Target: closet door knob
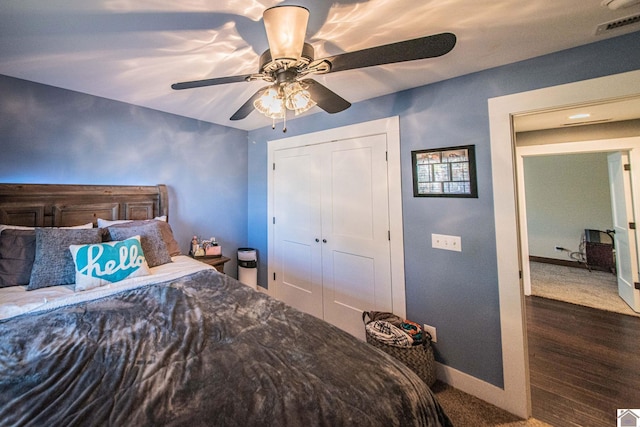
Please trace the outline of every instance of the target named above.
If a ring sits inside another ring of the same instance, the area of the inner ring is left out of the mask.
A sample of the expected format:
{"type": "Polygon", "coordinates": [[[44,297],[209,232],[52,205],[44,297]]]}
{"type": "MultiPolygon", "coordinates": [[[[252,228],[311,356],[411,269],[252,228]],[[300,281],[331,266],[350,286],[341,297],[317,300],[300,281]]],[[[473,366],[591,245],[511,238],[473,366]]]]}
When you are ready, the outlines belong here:
{"type": "Polygon", "coordinates": [[[325,239],[323,239],[323,243],[327,243],[327,240],[325,239]]]}
{"type": "Polygon", "coordinates": [[[317,238],[314,240],[317,242],[321,241],[317,238]]]}

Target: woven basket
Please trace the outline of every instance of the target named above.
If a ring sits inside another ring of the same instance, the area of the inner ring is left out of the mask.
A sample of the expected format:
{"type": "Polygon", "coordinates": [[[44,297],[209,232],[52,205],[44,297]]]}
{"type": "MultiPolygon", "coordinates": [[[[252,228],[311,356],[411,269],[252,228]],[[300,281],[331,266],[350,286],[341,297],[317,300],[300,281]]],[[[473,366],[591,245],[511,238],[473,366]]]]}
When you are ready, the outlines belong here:
{"type": "Polygon", "coordinates": [[[432,386],[436,382],[434,352],[428,335],[426,334],[423,344],[408,347],[404,346],[395,346],[384,343],[378,340],[365,329],[367,343],[368,343],[392,356],[415,372],[428,386],[432,386]]]}

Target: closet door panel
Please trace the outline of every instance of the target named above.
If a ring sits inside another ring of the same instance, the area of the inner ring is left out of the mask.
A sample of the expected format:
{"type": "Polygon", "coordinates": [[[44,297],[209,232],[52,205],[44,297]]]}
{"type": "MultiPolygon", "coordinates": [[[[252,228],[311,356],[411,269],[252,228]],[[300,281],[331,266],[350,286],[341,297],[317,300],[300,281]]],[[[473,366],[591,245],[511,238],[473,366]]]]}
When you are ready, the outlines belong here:
{"type": "Polygon", "coordinates": [[[362,326],[361,313],[367,310],[392,310],[391,287],[388,202],[386,152],[386,138],[383,134],[328,143],[323,153],[322,206],[322,231],[325,242],[322,246],[324,319],[356,336],[364,339],[364,330],[362,326]]]}
{"type": "Polygon", "coordinates": [[[322,286],[320,198],[320,182],[317,178],[320,166],[316,147],[303,147],[278,151],[275,155],[274,186],[274,224],[275,282],[278,298],[300,310],[322,318],[322,286]]]}
{"type": "Polygon", "coordinates": [[[370,257],[360,256],[335,250],[332,253],[333,277],[333,299],[332,303],[340,305],[347,309],[357,311],[361,314],[364,307],[375,307],[375,260],[370,257]]]}

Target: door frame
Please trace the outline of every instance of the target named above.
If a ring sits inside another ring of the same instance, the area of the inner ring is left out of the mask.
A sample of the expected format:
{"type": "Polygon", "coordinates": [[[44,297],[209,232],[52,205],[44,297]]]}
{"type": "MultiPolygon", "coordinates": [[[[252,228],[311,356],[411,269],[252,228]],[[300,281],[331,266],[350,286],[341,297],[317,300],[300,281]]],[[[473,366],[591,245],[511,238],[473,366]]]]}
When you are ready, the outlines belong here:
{"type": "MultiPolygon", "coordinates": [[[[272,170],[275,150],[319,144],[327,142],[382,134],[386,134],[388,155],[387,164],[387,172],[389,212],[391,270],[393,312],[402,318],[406,317],[406,303],[404,257],[404,243],[402,209],[401,165],[400,144],[399,116],[395,116],[387,118],[371,121],[285,138],[267,141],[267,163],[269,170],[272,170]]],[[[272,222],[273,214],[273,175],[269,172],[267,180],[268,195],[267,222],[269,224],[267,236],[268,242],[268,277],[272,278],[274,273],[274,242],[272,222]]],[[[276,296],[275,288],[269,287],[267,292],[271,295],[276,296]]]]}
{"type": "MultiPolygon", "coordinates": [[[[516,147],[516,172],[519,220],[520,227],[519,234],[521,249],[521,255],[522,275],[524,295],[531,295],[531,276],[530,271],[526,200],[526,191],[524,179],[524,158],[547,155],[555,155],[589,153],[602,152],[606,153],[622,151],[629,152],[629,159],[634,165],[640,151],[640,137],[619,138],[551,144],[516,147]]],[[[640,196],[638,192],[640,187],[640,177],[637,171],[634,175],[632,167],[632,191],[634,212],[638,212],[639,203],[636,201],[640,196]]]]}
{"type": "Polygon", "coordinates": [[[520,260],[519,221],[516,199],[514,130],[512,120],[514,115],[536,112],[562,107],[637,95],[640,93],[640,70],[608,76],[488,99],[495,227],[503,361],[504,383],[504,399],[499,406],[526,419],[531,415],[531,403],[523,292],[520,276],[521,272],[520,260]]]}

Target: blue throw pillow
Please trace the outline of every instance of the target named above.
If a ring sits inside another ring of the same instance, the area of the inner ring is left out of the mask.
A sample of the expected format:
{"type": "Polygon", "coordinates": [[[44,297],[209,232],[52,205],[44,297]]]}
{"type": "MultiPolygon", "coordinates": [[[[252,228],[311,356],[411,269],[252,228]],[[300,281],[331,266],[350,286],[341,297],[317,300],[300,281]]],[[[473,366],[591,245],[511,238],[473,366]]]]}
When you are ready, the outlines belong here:
{"type": "Polygon", "coordinates": [[[133,236],[127,240],[85,245],[73,245],[69,246],[75,265],[75,291],[86,290],[131,278],[149,275],[150,271],[141,246],[140,236],[133,236]]]}

